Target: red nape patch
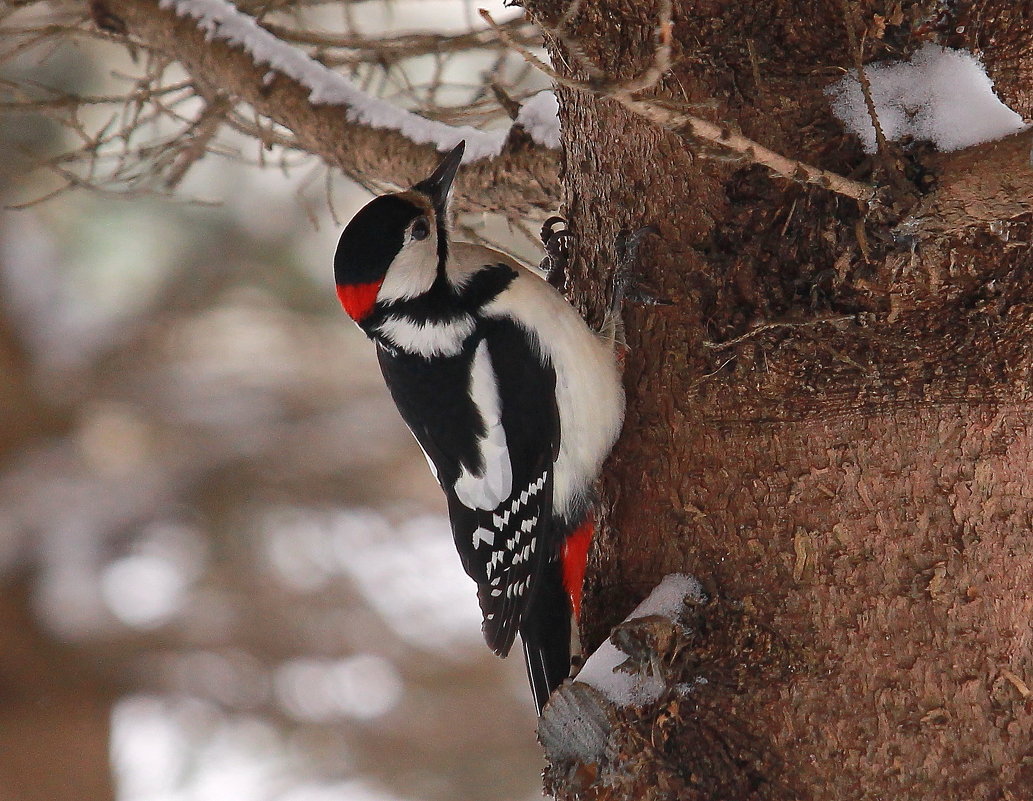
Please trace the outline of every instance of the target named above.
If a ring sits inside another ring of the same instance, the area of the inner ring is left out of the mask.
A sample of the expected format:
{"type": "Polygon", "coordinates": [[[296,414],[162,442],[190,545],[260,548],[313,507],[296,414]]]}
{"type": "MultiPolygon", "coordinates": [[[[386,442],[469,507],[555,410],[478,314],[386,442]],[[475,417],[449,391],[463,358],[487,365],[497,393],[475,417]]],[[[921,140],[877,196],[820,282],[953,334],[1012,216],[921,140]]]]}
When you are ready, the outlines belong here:
{"type": "Polygon", "coordinates": [[[594,519],[590,512],[583,522],[572,533],[563,544],[561,554],[564,587],[570,598],[575,619],[579,619],[583,585],[588,553],[594,533],[594,519]]]}
{"type": "Polygon", "coordinates": [[[342,306],[352,319],[358,322],[368,316],[374,306],[381,283],[380,281],[362,284],[337,285],[336,289],[338,297],[342,306]]]}

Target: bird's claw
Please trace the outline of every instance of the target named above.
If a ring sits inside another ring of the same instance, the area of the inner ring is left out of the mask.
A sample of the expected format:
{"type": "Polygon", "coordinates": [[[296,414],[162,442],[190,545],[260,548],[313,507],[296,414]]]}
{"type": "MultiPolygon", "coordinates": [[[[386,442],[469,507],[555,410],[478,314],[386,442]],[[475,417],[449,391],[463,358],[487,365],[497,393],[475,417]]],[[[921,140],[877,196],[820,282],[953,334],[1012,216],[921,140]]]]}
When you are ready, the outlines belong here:
{"type": "Polygon", "coordinates": [[[574,237],[567,227],[566,222],[562,217],[552,216],[547,219],[542,226],[541,237],[546,254],[539,266],[540,270],[544,273],[548,282],[556,288],[562,289],[565,278],[566,269],[570,259],[574,237]]]}

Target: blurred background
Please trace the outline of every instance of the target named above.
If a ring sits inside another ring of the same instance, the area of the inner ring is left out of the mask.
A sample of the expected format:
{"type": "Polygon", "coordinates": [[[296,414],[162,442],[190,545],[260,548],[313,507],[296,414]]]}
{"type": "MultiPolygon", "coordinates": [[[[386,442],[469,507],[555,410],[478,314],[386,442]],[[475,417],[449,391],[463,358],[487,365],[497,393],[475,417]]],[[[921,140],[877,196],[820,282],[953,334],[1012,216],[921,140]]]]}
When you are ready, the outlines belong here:
{"type": "MultiPolygon", "coordinates": [[[[186,163],[182,133],[200,108],[173,65],[160,65],[166,102],[126,122],[143,74],[154,80],[154,63],[108,36],[89,34],[82,4],[28,3],[2,6],[0,81],[0,425],[0,800],[5,801],[519,801],[541,797],[535,719],[520,660],[495,659],[482,643],[475,593],[455,554],[440,492],[386,394],[371,346],[338,308],[332,289],[332,256],[341,226],[370,196],[376,176],[359,176],[367,190],[269,135],[261,145],[244,123],[223,127],[186,163]]],[[[485,126],[509,124],[485,86],[498,80],[518,99],[542,87],[541,79],[496,48],[397,57],[389,69],[370,57],[340,68],[404,106],[485,126]]],[[[475,27],[476,5],[495,9],[497,20],[515,17],[499,3],[394,0],[264,8],[296,28],[388,38],[420,30],[444,33],[475,27]]],[[[526,260],[538,258],[527,227],[479,217],[462,221],[468,235],[497,241],[526,260]]]]}

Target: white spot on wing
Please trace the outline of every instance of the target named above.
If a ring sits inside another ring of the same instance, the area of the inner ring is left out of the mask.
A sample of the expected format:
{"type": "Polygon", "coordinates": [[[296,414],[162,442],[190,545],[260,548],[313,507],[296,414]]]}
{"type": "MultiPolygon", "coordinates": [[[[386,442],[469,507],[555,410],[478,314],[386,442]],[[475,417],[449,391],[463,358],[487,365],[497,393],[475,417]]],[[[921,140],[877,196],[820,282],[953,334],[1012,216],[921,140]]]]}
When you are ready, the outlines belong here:
{"type": "Polygon", "coordinates": [[[482,541],[491,547],[494,543],[494,533],[489,530],[479,526],[473,533],[473,545],[476,549],[482,541]]]}

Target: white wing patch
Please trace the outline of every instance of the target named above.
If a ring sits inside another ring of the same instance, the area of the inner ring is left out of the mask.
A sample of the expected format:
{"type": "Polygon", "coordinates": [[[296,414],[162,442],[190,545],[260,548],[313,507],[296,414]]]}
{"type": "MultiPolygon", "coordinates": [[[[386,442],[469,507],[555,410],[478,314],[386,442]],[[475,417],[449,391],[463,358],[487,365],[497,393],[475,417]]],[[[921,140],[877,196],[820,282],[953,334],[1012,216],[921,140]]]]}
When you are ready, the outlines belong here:
{"type": "Polygon", "coordinates": [[[478,527],[473,534],[473,547],[478,547],[481,542],[483,542],[490,546],[494,545],[494,532],[491,531],[482,527],[478,527]]]}
{"type": "Polygon", "coordinates": [[[473,473],[464,465],[454,487],[456,497],[468,508],[489,511],[493,510],[509,497],[512,489],[512,467],[505,432],[502,426],[500,404],[496,377],[486,343],[482,340],[475,351],[471,374],[470,394],[480,414],[486,430],[485,434],[478,442],[483,472],[478,475],[473,473]]]}

